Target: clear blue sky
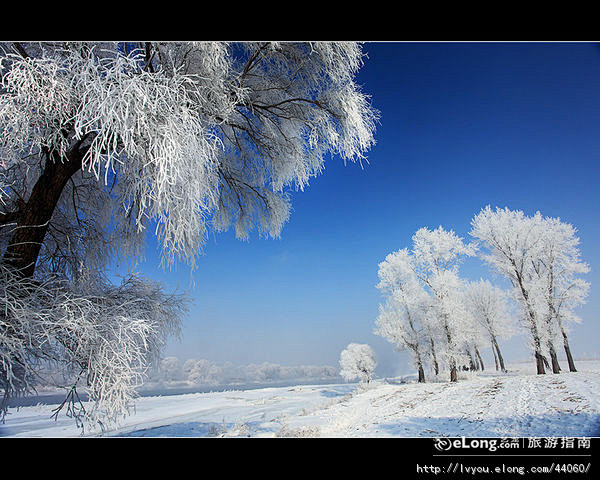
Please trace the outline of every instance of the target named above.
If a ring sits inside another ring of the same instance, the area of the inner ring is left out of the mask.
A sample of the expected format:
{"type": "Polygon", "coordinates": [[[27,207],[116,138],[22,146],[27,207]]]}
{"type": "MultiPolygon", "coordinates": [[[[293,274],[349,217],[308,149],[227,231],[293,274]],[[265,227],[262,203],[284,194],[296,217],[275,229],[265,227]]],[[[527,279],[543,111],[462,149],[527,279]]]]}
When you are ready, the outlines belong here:
{"type": "MultiPolygon", "coordinates": [[[[587,277],[592,286],[588,302],[580,311],[585,322],[574,329],[571,340],[575,355],[598,353],[600,303],[598,299],[600,252],[599,197],[597,187],[600,175],[600,48],[593,43],[365,43],[364,49],[368,56],[357,80],[381,114],[374,147],[364,168],[333,158],[327,161],[325,171],[303,192],[293,193],[293,213],[279,240],[261,239],[255,236],[247,243],[236,240],[232,232],[210,237],[194,277],[191,314],[184,320],[183,339],[169,344],[166,354],[185,358],[204,358],[220,363],[246,364],[266,361],[286,365],[310,364],[336,366],[342,349],[350,342],[369,343],[379,358],[378,376],[408,372],[405,356],[397,354],[387,342],[371,333],[381,299],[376,288],[378,263],[390,252],[411,245],[411,236],[420,226],[450,228],[467,239],[471,217],[487,204],[558,217],[578,227],[584,257],[593,270],[587,277]]],[[[147,260],[140,268],[144,274],[163,281],[170,288],[189,289],[189,270],[182,264],[175,273],[161,272],[150,242],[147,260]]],[[[505,344],[508,358],[528,358],[524,335],[505,344]]],[[[493,277],[476,259],[467,261],[461,271],[466,278],[493,277]]]]}

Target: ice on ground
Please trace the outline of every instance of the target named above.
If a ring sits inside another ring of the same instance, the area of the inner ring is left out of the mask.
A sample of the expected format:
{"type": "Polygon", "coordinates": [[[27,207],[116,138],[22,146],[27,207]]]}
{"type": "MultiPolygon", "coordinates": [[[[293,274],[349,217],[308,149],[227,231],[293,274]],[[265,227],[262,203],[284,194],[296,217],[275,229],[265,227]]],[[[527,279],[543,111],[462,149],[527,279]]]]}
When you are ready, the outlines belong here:
{"type": "MultiPolygon", "coordinates": [[[[304,385],[248,390],[147,397],[139,398],[131,415],[123,419],[118,428],[103,432],[84,431],[84,436],[249,437],[397,437],[446,436],[507,437],[600,436],[600,361],[577,361],[578,372],[564,372],[557,374],[536,375],[532,364],[513,364],[507,374],[491,371],[462,373],[459,382],[436,381],[422,384],[401,379],[378,379],[367,385],[356,384],[304,385]]],[[[0,424],[0,437],[64,437],[81,435],[72,418],[61,415],[56,421],[50,418],[55,405],[39,405],[9,410],[4,424],[0,424]]]]}

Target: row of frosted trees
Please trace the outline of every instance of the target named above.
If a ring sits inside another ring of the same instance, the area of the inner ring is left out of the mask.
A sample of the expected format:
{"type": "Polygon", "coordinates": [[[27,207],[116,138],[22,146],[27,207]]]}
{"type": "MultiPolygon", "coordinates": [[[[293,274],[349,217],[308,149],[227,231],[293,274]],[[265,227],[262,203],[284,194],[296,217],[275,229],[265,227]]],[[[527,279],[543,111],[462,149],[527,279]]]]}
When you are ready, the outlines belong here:
{"type": "Polygon", "coordinates": [[[506,370],[498,340],[508,338],[520,330],[526,332],[534,355],[538,374],[544,374],[549,367],[555,374],[561,370],[557,355],[560,343],[564,349],[570,371],[576,371],[568,340],[568,325],[581,320],[573,312],[585,301],[590,285],[579,276],[588,272],[590,267],[580,259],[579,242],[575,228],[557,218],[544,217],[538,212],[532,216],[506,208],[493,210],[488,205],[471,220],[471,243],[467,243],[450,230],[421,228],[412,237],[412,249],[405,248],[389,254],[379,266],[377,287],[385,298],[380,307],[374,331],[400,349],[410,352],[418,372],[418,382],[424,382],[426,366],[438,375],[441,368],[448,368],[451,381],[457,381],[457,370],[462,367],[484,368],[480,350],[489,346],[493,352],[497,369],[506,370]],[[478,256],[496,273],[508,280],[510,288],[504,290],[486,280],[468,281],[459,277],[459,266],[464,257],[478,256]]]}
{"type": "Polygon", "coordinates": [[[215,385],[238,384],[257,382],[271,382],[283,380],[315,379],[334,379],[338,377],[338,370],[332,366],[303,365],[293,366],[287,366],[266,362],[258,364],[235,365],[230,362],[220,364],[204,359],[188,359],[182,363],[177,357],[168,356],[162,359],[156,369],[149,374],[148,384],[152,385],[154,383],[166,384],[183,381],[195,385],[215,385]]]}

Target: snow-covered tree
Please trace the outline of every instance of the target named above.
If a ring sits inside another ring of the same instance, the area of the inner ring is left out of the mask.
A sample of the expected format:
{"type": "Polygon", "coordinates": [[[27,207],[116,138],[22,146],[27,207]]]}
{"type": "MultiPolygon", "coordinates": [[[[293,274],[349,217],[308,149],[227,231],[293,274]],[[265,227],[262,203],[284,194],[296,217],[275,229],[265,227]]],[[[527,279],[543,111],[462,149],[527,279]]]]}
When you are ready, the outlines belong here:
{"type": "MultiPolygon", "coordinates": [[[[464,304],[463,313],[464,317],[461,323],[461,328],[462,344],[460,348],[464,353],[468,361],[468,369],[473,370],[485,370],[485,366],[480,352],[486,343],[485,331],[468,309],[464,298],[465,292],[464,287],[465,283],[463,280],[462,300],[464,304]]],[[[466,368],[466,364],[463,364],[463,368],[466,368]]]]}
{"type": "Polygon", "coordinates": [[[184,376],[183,369],[181,363],[177,357],[169,356],[161,359],[159,368],[161,373],[162,379],[167,382],[171,382],[176,381],[183,380],[184,376]]]}
{"type": "Polygon", "coordinates": [[[386,304],[380,308],[376,332],[402,348],[409,348],[414,355],[420,379],[424,377],[420,368],[425,351],[431,356],[435,374],[439,373],[438,359],[449,365],[450,381],[457,381],[457,365],[463,362],[466,356],[467,341],[473,341],[474,337],[469,337],[469,318],[462,296],[462,282],[458,275],[458,267],[463,257],[474,255],[474,248],[466,243],[451,230],[447,231],[440,226],[433,230],[423,227],[413,234],[413,250],[403,249],[388,255],[379,267],[379,289],[389,297],[386,304]]]}
{"type": "Polygon", "coordinates": [[[184,364],[183,369],[189,382],[196,384],[204,384],[208,385],[213,384],[217,384],[222,381],[221,376],[222,372],[218,365],[214,364],[214,363],[204,359],[194,360],[196,359],[188,359],[184,364]]]}
{"type": "Polygon", "coordinates": [[[462,298],[462,282],[458,275],[458,267],[464,256],[474,256],[474,247],[467,244],[451,230],[445,230],[441,226],[433,230],[424,227],[418,230],[413,236],[413,245],[412,254],[414,258],[415,272],[420,281],[429,289],[431,301],[429,315],[430,321],[434,322],[436,328],[444,339],[444,351],[440,352],[449,368],[451,381],[457,381],[457,365],[464,362],[462,351],[465,341],[468,337],[468,331],[465,327],[468,317],[462,298]]]}
{"type": "Polygon", "coordinates": [[[543,221],[542,238],[536,261],[533,262],[533,275],[540,297],[544,299],[541,303],[541,308],[546,309],[545,316],[549,333],[549,345],[554,373],[560,372],[557,356],[553,348],[553,341],[556,336],[561,335],[570,371],[576,371],[568,340],[567,329],[564,320],[568,322],[580,322],[579,318],[575,315],[574,310],[585,301],[589,288],[589,283],[580,278],[581,275],[589,272],[589,266],[581,260],[581,254],[579,250],[580,239],[576,235],[576,229],[570,224],[564,223],[558,218],[545,217],[543,221]]]}
{"type": "Polygon", "coordinates": [[[458,381],[457,367],[468,362],[468,347],[473,340],[472,320],[467,312],[462,295],[462,281],[459,277],[457,272],[452,270],[443,270],[433,273],[426,281],[431,291],[431,321],[435,322],[434,327],[444,342],[439,343],[438,355],[444,363],[449,366],[450,381],[458,381]]]}
{"type": "Polygon", "coordinates": [[[425,329],[427,310],[430,301],[426,292],[416,276],[412,257],[406,248],[387,255],[385,260],[379,264],[378,276],[380,281],[377,286],[386,298],[384,304],[379,306],[379,315],[376,320],[374,333],[384,338],[394,345],[399,351],[408,350],[412,356],[417,369],[419,382],[425,382],[424,365],[429,338],[425,329]]]}
{"type": "Polygon", "coordinates": [[[523,317],[531,335],[532,348],[536,359],[537,374],[544,374],[546,360],[542,350],[545,343],[545,336],[546,330],[543,324],[543,315],[539,310],[539,295],[537,297],[530,281],[532,273],[532,266],[538,257],[538,252],[541,241],[542,218],[538,211],[534,217],[528,217],[521,211],[513,211],[507,208],[493,210],[489,205],[480,211],[471,221],[472,228],[471,235],[480,241],[488,250],[481,252],[481,257],[495,271],[507,278],[512,283],[515,299],[521,307],[523,317]]]}
{"type": "Polygon", "coordinates": [[[345,380],[349,381],[356,379],[369,383],[372,378],[375,369],[377,365],[376,357],[370,346],[366,344],[351,343],[341,352],[339,361],[340,369],[340,374],[345,380]]]}
{"type": "Polygon", "coordinates": [[[508,302],[508,297],[505,291],[491,284],[488,280],[480,279],[479,281],[469,282],[465,283],[465,292],[464,296],[467,309],[474,320],[486,333],[491,344],[497,370],[499,369],[506,372],[504,361],[498,342],[499,339],[506,339],[511,337],[515,332],[515,328],[513,319],[508,302]]]}
{"type": "Polygon", "coordinates": [[[266,382],[278,380],[281,378],[281,367],[280,365],[268,362],[264,362],[259,364],[251,364],[247,365],[244,369],[246,376],[250,381],[259,382],[266,382]]]}
{"type": "MultiPolygon", "coordinates": [[[[575,237],[573,228],[555,219],[544,218],[539,211],[528,217],[521,211],[513,211],[507,208],[492,210],[488,205],[476,215],[472,221],[471,235],[476,238],[487,248],[487,252],[482,254],[483,259],[496,271],[509,279],[513,287],[514,297],[521,308],[522,316],[531,335],[532,346],[536,360],[537,374],[543,374],[548,363],[543,353],[544,348],[548,349],[554,373],[558,373],[560,368],[554,346],[560,316],[556,312],[556,305],[560,304],[560,298],[571,297],[573,307],[582,302],[587,291],[587,284],[575,275],[587,272],[588,267],[580,261],[577,246],[579,240],[575,237]],[[572,288],[573,296],[567,293],[572,288]]],[[[566,342],[568,355],[570,351],[566,342]]],[[[563,337],[566,341],[566,330],[563,337]]]]}
{"type": "MultiPolygon", "coordinates": [[[[106,268],[123,258],[136,259],[143,251],[147,233],[156,235],[165,269],[181,259],[194,267],[210,230],[220,231],[233,227],[238,237],[246,240],[253,229],[276,238],[290,215],[289,188],[305,189],[310,179],[320,173],[328,153],[359,163],[373,143],[377,113],[353,79],[364,61],[360,45],[353,43],[297,43],[147,42],[143,43],[14,43],[0,44],[0,234],[2,290],[9,292],[0,320],[0,383],[5,399],[28,389],[37,370],[36,363],[49,360],[72,366],[74,359],[89,380],[94,372],[105,374],[96,398],[101,404],[115,406],[114,395],[120,395],[122,407],[133,397],[133,384],[127,379],[143,373],[147,366],[135,352],[146,356],[179,319],[181,300],[135,277],[114,288],[105,276],[106,268]],[[103,345],[110,340],[107,330],[116,325],[138,325],[137,335],[123,335],[111,345],[118,362],[105,362],[103,345]],[[81,302],[97,313],[84,318],[76,308],[81,302]],[[111,377],[110,365],[123,365],[131,367],[111,377]],[[73,350],[80,342],[89,346],[89,356],[73,350]],[[85,335],[98,335],[93,348],[85,335]],[[138,309],[128,310],[128,302],[139,302],[138,309]]],[[[123,407],[110,410],[123,413],[123,407]]]]}

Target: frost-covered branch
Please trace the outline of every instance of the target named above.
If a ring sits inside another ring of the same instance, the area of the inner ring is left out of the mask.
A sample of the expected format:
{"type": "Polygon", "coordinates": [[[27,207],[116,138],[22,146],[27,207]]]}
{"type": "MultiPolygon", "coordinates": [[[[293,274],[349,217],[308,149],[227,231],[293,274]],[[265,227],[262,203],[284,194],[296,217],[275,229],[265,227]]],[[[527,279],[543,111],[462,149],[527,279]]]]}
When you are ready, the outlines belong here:
{"type": "MultiPolygon", "coordinates": [[[[84,372],[86,381],[84,386],[93,402],[92,407],[80,413],[84,416],[78,420],[91,424],[113,422],[126,413],[136,395],[135,388],[140,385],[151,364],[156,361],[168,337],[178,333],[181,313],[186,307],[185,299],[180,296],[164,294],[160,285],[135,277],[126,278],[120,286],[88,283],[74,287],[63,281],[51,280],[41,283],[15,276],[9,269],[0,265],[1,280],[0,287],[0,383],[4,398],[2,413],[6,413],[8,400],[12,397],[34,391],[37,386],[50,381],[39,374],[43,365],[53,365],[66,375],[84,372]]],[[[72,383],[67,396],[76,394],[77,383],[72,383]]]]}

